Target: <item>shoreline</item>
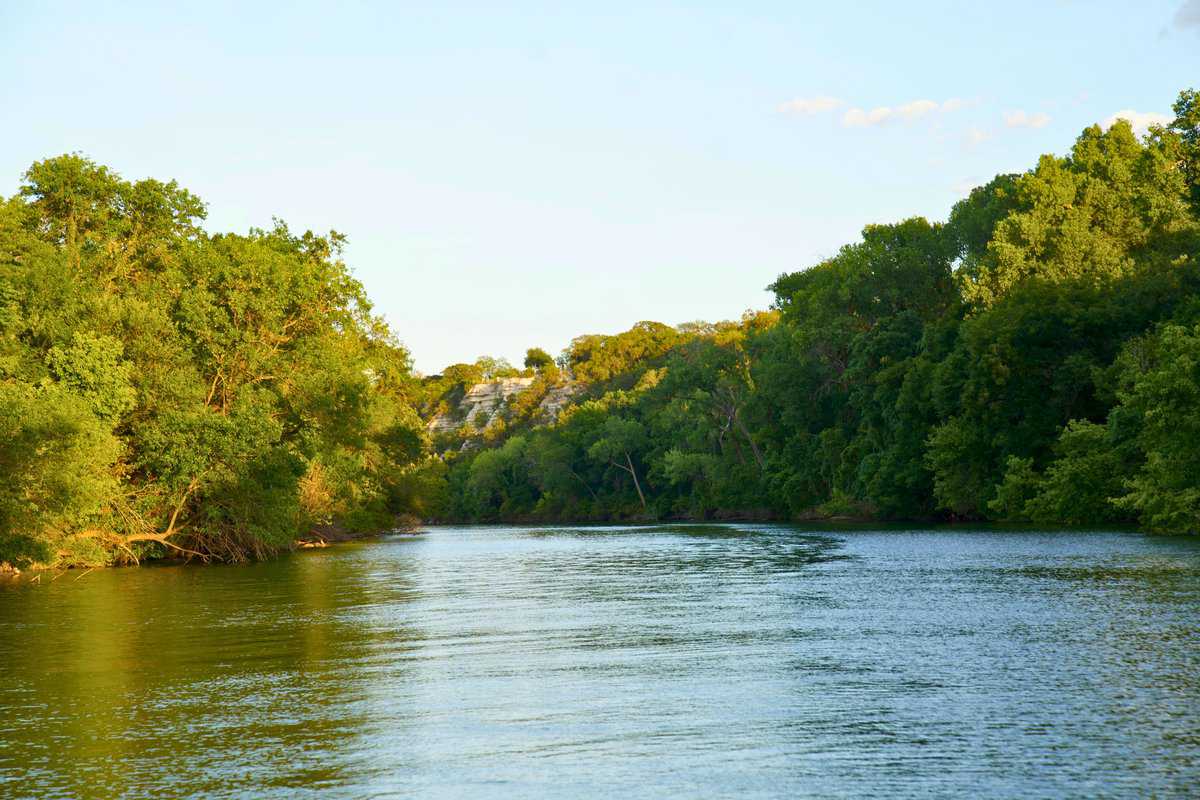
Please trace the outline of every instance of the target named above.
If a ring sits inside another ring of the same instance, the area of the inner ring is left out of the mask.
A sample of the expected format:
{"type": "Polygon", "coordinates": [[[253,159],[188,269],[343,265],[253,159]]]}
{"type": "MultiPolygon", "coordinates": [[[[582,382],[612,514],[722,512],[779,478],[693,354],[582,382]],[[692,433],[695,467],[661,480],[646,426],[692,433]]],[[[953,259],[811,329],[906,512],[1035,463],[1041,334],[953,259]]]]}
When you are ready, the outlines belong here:
{"type": "MultiPolygon", "coordinates": [[[[980,520],[910,519],[885,520],[867,516],[806,514],[788,518],[769,514],[733,513],[710,517],[680,516],[659,518],[555,519],[506,518],[492,520],[431,519],[423,520],[410,519],[393,528],[351,532],[334,526],[321,527],[318,533],[295,539],[289,547],[279,550],[260,560],[267,560],[303,550],[317,550],[392,535],[412,537],[425,535],[430,527],[554,526],[600,527],[617,525],[646,526],[686,524],[769,523],[781,525],[821,526],[879,526],[884,529],[904,530],[920,527],[939,529],[972,527],[986,530],[1056,532],[1121,532],[1155,536],[1187,537],[1199,534],[1164,534],[1143,529],[1133,523],[1098,526],[1041,525],[1031,522],[992,522],[980,520]]],[[[125,564],[56,566],[38,565],[20,568],[0,562],[0,580],[18,580],[28,574],[36,581],[44,574],[159,565],[226,565],[236,562],[204,561],[193,558],[166,557],[125,564]]]]}

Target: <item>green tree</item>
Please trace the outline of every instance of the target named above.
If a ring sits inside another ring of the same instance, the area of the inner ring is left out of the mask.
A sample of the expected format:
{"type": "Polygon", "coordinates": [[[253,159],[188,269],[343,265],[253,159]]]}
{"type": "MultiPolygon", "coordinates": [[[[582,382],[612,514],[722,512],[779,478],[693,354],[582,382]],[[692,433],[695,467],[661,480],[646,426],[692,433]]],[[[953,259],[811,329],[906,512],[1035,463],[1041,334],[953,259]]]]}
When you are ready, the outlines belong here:
{"type": "Polygon", "coordinates": [[[1146,528],[1167,532],[1200,532],[1200,326],[1191,329],[1169,323],[1143,348],[1130,347],[1122,361],[1120,404],[1109,423],[1110,427],[1136,430],[1136,442],[1145,459],[1143,464],[1125,483],[1125,493],[1117,500],[1120,507],[1137,513],[1146,528]]]}
{"type": "MultiPolygon", "coordinates": [[[[27,405],[35,392],[55,414],[12,434],[16,443],[38,441],[39,432],[60,424],[65,442],[114,442],[100,470],[92,457],[78,456],[113,489],[98,509],[86,493],[55,493],[54,526],[30,529],[52,557],[70,560],[132,560],[169,553],[233,560],[275,552],[315,526],[384,527],[407,499],[393,488],[427,447],[422,423],[410,405],[416,398],[408,355],[372,311],[364,292],[341,258],[344,237],[337,233],[295,235],[282,223],[244,235],[206,233],[199,226],[205,206],[177,184],[149,179],[131,182],[81,156],[71,154],[33,164],[17,196],[0,204],[0,380],[27,405]]],[[[85,486],[70,460],[89,449],[81,443],[56,462],[67,484],[85,486]]],[[[9,483],[32,498],[46,482],[14,477],[9,483]]]]}
{"type": "Polygon", "coordinates": [[[1085,280],[1097,284],[1134,273],[1138,261],[1152,255],[1169,260],[1186,254],[1194,242],[1198,223],[1186,206],[1187,180],[1169,151],[1156,142],[1139,143],[1127,121],[1119,119],[1107,132],[1094,125],[1082,133],[1068,158],[1043,156],[1035,169],[1018,178],[1010,191],[1016,208],[996,224],[985,257],[966,259],[961,272],[966,299],[982,306],[992,305],[1019,284],[1032,278],[1054,282],[1085,280]]]}
{"type": "Polygon", "coordinates": [[[607,419],[600,432],[600,437],[588,448],[588,455],[593,459],[628,473],[631,478],[643,510],[647,509],[647,502],[638,476],[638,472],[633,456],[646,444],[646,434],[642,425],[633,420],[622,419],[614,416],[607,419]]]}
{"type": "MultiPolygon", "coordinates": [[[[1193,89],[1188,89],[1181,92],[1173,107],[1175,118],[1167,127],[1167,132],[1177,138],[1179,159],[1185,179],[1189,187],[1193,208],[1200,211],[1200,93],[1193,89]]],[[[1166,147],[1170,148],[1171,142],[1164,142],[1166,147]]],[[[1160,131],[1158,136],[1162,137],[1164,132],[1160,131]]]]}
{"type": "Polygon", "coordinates": [[[83,398],[97,417],[111,426],[135,407],[136,394],[131,382],[132,364],[123,358],[123,344],[114,338],[86,333],[75,333],[70,347],[64,348],[56,346],[50,349],[47,358],[50,373],[67,389],[83,398]]]}
{"type": "Polygon", "coordinates": [[[534,370],[539,372],[543,372],[554,366],[555,362],[553,358],[543,349],[534,347],[527,350],[524,360],[524,364],[525,368],[534,370]]]}
{"type": "Polygon", "coordinates": [[[96,555],[80,545],[76,535],[87,531],[93,524],[102,524],[106,511],[118,491],[115,468],[121,453],[120,444],[106,425],[95,416],[86,400],[54,385],[38,387],[12,382],[0,382],[0,473],[4,478],[0,483],[0,561],[19,565],[54,562],[61,556],[69,560],[95,561],[96,555]]]}
{"type": "Polygon", "coordinates": [[[1125,517],[1112,502],[1121,492],[1122,476],[1128,473],[1128,466],[1122,458],[1120,450],[1115,447],[1105,426],[1075,419],[1065,427],[1054,448],[1056,457],[1048,466],[1035,494],[1026,504],[1023,515],[1037,522],[1052,524],[1088,524],[1120,521],[1125,517]]]}

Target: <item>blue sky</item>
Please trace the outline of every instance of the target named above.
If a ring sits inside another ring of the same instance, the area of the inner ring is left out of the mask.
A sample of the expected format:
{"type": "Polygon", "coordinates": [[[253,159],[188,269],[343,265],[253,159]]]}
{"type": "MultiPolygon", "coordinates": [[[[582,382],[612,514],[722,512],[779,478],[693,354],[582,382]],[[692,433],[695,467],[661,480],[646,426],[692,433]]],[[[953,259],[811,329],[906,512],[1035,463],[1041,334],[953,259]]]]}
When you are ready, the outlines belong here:
{"type": "Polygon", "coordinates": [[[1044,152],[1064,152],[1081,129],[1121,111],[1165,115],[1179,89],[1200,85],[1200,0],[1043,2],[812,3],[288,3],[98,4],[0,2],[0,194],[12,194],[32,160],[78,150],[127,177],[175,178],[209,203],[209,229],[243,231],[281,216],[295,229],[340,230],[351,238],[346,257],[376,304],[426,373],[487,353],[519,361],[529,345],[559,351],[576,334],[619,331],[644,318],[671,323],[732,318],[771,302],[763,288],[780,273],[809,266],[855,238],[864,224],[920,215],[939,220],[968,188],[1000,172],[1025,170],[1044,152]]]}

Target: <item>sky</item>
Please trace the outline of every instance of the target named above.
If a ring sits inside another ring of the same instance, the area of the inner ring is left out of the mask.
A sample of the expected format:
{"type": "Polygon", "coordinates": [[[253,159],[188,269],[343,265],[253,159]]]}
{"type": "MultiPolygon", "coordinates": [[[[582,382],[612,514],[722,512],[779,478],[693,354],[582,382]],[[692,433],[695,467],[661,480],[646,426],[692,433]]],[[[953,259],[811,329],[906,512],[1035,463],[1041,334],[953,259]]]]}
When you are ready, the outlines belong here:
{"type": "Polygon", "coordinates": [[[520,363],[528,346],[559,352],[578,334],[619,332],[640,321],[730,320],[772,302],[766,287],[780,274],[811,266],[856,238],[864,225],[920,216],[944,220],[954,202],[997,173],[1028,170],[1042,153],[1064,153],[1083,128],[1122,113],[1140,125],[1165,120],[1180,89],[1200,86],[1200,0],[990,2],[462,3],[61,3],[0,0],[0,196],[13,194],[33,160],[78,151],[128,178],[176,179],[208,203],[208,230],[245,232],[283,218],[294,231],[335,229],[348,235],[347,262],[424,373],[487,354],[520,363]]]}

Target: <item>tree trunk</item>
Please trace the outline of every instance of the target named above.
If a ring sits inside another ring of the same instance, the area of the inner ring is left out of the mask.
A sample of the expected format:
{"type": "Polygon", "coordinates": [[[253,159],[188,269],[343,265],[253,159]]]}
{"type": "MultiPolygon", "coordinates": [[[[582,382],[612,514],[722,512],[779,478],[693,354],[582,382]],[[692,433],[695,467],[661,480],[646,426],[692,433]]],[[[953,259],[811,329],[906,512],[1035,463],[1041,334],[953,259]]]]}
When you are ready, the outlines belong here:
{"type": "Polygon", "coordinates": [[[734,411],[734,420],[738,428],[745,437],[750,446],[751,450],[761,472],[765,467],[765,462],[757,446],[737,411],[734,411]]]}
{"type": "Polygon", "coordinates": [[[583,484],[595,501],[599,502],[599,499],[596,493],[588,483],[572,469],[568,468],[568,472],[583,484]]]}
{"type": "Polygon", "coordinates": [[[644,511],[647,506],[647,504],[637,476],[636,471],[632,463],[629,453],[625,453],[629,471],[632,477],[644,511]]]}

